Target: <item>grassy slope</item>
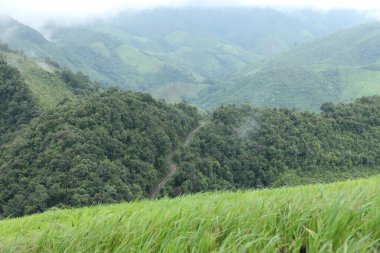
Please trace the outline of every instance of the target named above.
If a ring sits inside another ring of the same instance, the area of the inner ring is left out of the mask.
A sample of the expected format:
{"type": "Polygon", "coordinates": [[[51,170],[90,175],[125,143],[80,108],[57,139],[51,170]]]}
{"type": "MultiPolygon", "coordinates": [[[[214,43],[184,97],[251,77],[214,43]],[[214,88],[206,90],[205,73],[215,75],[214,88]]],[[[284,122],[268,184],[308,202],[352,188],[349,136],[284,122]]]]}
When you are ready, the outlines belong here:
{"type": "Polygon", "coordinates": [[[11,65],[17,68],[20,72],[26,83],[32,92],[33,95],[37,100],[39,104],[42,108],[49,109],[53,107],[65,98],[68,98],[74,100],[75,96],[69,88],[59,77],[55,72],[55,71],[59,70],[54,67],[44,62],[35,59],[25,58],[17,54],[10,52],[0,51],[0,55],[4,55],[6,60],[11,65]]]}
{"type": "Polygon", "coordinates": [[[0,221],[0,251],[37,252],[191,252],[299,252],[301,245],[305,245],[309,252],[376,252],[380,250],[380,184],[380,176],[374,178],[323,185],[301,186],[300,187],[230,193],[210,193],[156,201],[146,201],[108,206],[101,206],[71,210],[54,210],[38,215],[16,219],[0,221]]]}
{"type": "Polygon", "coordinates": [[[177,103],[183,101],[181,100],[186,100],[196,98],[199,92],[203,89],[207,88],[207,84],[195,84],[191,85],[189,84],[175,83],[177,84],[172,84],[164,85],[147,90],[147,92],[151,94],[152,96],[160,98],[165,98],[166,101],[170,103],[177,103]]]}
{"type": "Polygon", "coordinates": [[[343,87],[341,95],[341,101],[347,101],[363,96],[369,96],[377,94],[380,94],[380,71],[368,70],[360,68],[347,68],[339,70],[343,81],[342,86],[343,87]]]}

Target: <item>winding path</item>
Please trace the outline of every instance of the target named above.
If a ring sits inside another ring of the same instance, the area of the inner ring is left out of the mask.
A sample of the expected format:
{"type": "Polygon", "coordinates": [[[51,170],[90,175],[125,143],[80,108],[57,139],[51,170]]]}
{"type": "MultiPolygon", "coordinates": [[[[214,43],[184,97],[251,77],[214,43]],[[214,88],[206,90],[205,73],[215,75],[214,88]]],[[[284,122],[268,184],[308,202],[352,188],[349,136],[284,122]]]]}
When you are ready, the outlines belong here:
{"type": "MultiPolygon", "coordinates": [[[[163,178],[155,188],[153,192],[151,193],[150,198],[157,198],[161,190],[166,184],[171,177],[175,174],[177,170],[177,166],[173,160],[174,155],[177,150],[178,149],[173,149],[166,157],[166,164],[169,166],[170,170],[168,174],[163,178]]],[[[185,147],[189,146],[196,132],[198,132],[206,123],[205,121],[201,121],[198,126],[191,131],[187,136],[185,140],[181,146],[185,147]]]]}

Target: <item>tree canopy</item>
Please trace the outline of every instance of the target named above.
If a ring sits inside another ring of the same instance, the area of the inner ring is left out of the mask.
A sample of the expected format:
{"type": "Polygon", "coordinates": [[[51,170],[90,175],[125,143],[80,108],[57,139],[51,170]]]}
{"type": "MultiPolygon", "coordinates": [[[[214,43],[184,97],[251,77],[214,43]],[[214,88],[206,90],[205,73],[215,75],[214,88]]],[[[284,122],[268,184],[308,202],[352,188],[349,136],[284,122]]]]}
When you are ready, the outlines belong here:
{"type": "Polygon", "coordinates": [[[380,172],[380,142],[380,97],[363,97],[350,104],[337,104],[327,103],[322,105],[323,113],[299,112],[287,109],[263,109],[246,106],[223,106],[213,112],[211,122],[200,131],[191,145],[180,150],[176,155],[176,160],[179,165],[179,169],[166,192],[173,196],[185,193],[226,189],[259,188],[263,187],[334,181],[372,173],[380,172]]]}

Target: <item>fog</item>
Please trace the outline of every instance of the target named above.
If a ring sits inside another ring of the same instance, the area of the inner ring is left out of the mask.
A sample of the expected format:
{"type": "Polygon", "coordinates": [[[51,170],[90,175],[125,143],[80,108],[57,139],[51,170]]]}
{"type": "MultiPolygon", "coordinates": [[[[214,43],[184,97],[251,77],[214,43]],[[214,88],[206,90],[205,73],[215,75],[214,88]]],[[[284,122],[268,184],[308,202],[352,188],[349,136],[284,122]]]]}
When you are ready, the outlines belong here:
{"type": "Polygon", "coordinates": [[[94,18],[105,18],[123,11],[129,11],[134,12],[144,10],[149,10],[160,7],[178,8],[187,7],[198,7],[202,8],[217,7],[269,7],[282,10],[307,9],[312,9],[324,11],[335,9],[342,9],[355,10],[367,13],[372,16],[377,16],[380,11],[380,1],[376,0],[363,0],[359,1],[355,0],[289,0],[285,1],[281,0],[182,0],[111,0],[104,1],[84,0],[67,0],[63,1],[59,0],[32,0],[0,0],[0,15],[10,16],[24,23],[35,27],[43,24],[48,21],[52,21],[64,23],[82,22],[94,18]]]}

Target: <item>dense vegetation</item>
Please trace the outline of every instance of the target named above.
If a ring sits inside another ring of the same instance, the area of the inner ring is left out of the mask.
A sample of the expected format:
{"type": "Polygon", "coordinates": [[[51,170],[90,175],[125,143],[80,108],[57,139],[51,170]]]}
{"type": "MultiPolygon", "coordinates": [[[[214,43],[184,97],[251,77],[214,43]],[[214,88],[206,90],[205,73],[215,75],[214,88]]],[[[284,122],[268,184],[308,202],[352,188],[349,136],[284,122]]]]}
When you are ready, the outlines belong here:
{"type": "Polygon", "coordinates": [[[223,104],[252,104],[258,106],[284,107],[307,111],[317,111],[322,103],[330,101],[350,102],[359,97],[376,95],[380,94],[380,50],[378,46],[380,42],[380,23],[374,23],[359,26],[355,28],[339,32],[303,45],[298,45],[288,52],[255,62],[242,73],[230,81],[215,85],[211,89],[203,91],[199,99],[195,99],[194,102],[205,108],[214,108],[223,104]]]}
{"type": "Polygon", "coordinates": [[[380,142],[380,97],[364,97],[351,104],[337,104],[327,103],[322,106],[322,113],[303,113],[287,109],[261,109],[248,106],[225,106],[218,109],[213,113],[211,122],[201,129],[194,139],[191,145],[180,150],[176,159],[179,169],[167,190],[172,195],[194,192],[218,190],[224,189],[259,188],[263,187],[333,181],[380,172],[380,142]]]}
{"type": "Polygon", "coordinates": [[[124,93],[117,90],[110,90],[99,95],[91,96],[76,103],[62,102],[60,106],[41,115],[11,143],[1,147],[0,166],[0,216],[5,217],[10,215],[15,216],[43,211],[50,207],[66,205],[73,206],[81,206],[99,203],[109,203],[146,197],[158,181],[167,171],[165,156],[190,130],[197,122],[196,110],[184,104],[170,106],[161,101],[157,101],[147,94],[124,93]]]}
{"type": "Polygon", "coordinates": [[[4,59],[0,55],[0,145],[10,139],[14,132],[19,129],[24,125],[30,122],[37,112],[36,102],[32,96],[30,91],[22,80],[19,72],[7,64],[4,59]]]}
{"type": "MultiPolygon", "coordinates": [[[[50,110],[34,102],[34,93],[29,90],[35,90],[38,84],[23,82],[19,72],[3,61],[1,90],[4,97],[2,101],[2,140],[0,148],[0,217],[17,216],[43,211],[54,206],[81,206],[99,203],[110,203],[147,197],[158,182],[169,170],[165,157],[198,123],[200,117],[196,109],[183,103],[172,106],[154,99],[148,94],[118,91],[114,89],[93,93],[97,89],[83,74],[57,69],[52,72],[38,70],[24,73],[36,73],[59,79],[73,96],[63,97],[50,110]]],[[[174,196],[185,193],[226,189],[257,188],[275,185],[288,185],[339,180],[346,178],[373,174],[379,171],[379,159],[380,145],[375,141],[379,139],[380,97],[366,97],[350,105],[325,103],[321,114],[296,112],[288,109],[260,109],[247,106],[224,106],[214,112],[211,120],[195,136],[192,145],[179,149],[175,157],[179,170],[162,193],[174,196]]],[[[31,65],[20,60],[17,66],[31,65]]]]}
{"type": "Polygon", "coordinates": [[[232,193],[214,193],[182,197],[176,199],[93,207],[74,210],[57,210],[34,216],[0,221],[0,251],[9,252],[165,252],[299,252],[303,245],[307,252],[348,252],[363,253],[380,251],[380,176],[371,179],[325,185],[304,186],[295,188],[253,191],[232,193]]]}
{"type": "Polygon", "coordinates": [[[372,24],[341,32],[306,45],[298,44],[361,20],[363,16],[349,13],[343,18],[351,21],[343,24],[331,19],[341,12],[321,15],[302,11],[293,16],[271,10],[218,10],[211,14],[206,10],[171,10],[163,9],[147,13],[123,14],[108,20],[100,20],[80,26],[61,27],[47,26],[50,41],[38,32],[11,19],[0,19],[0,250],[20,252],[122,252],[126,251],[195,252],[296,252],[303,248],[310,252],[380,252],[380,215],[379,176],[370,179],[343,183],[247,192],[204,194],[156,201],[93,207],[75,210],[55,210],[70,208],[154,198],[159,190],[161,196],[176,196],[198,192],[260,188],[331,182],[351,178],[369,176],[380,173],[380,96],[363,97],[350,104],[323,102],[330,101],[352,101],[357,97],[380,93],[377,83],[380,78],[380,25],[372,24]],[[103,90],[86,75],[105,84],[146,91],[178,101],[185,98],[206,108],[215,108],[221,103],[245,103],[258,105],[230,105],[219,107],[206,117],[185,102],[170,105],[147,94],[110,88],[103,90]],[[247,70],[242,71],[251,61],[291,47],[295,48],[286,53],[253,63],[247,70]],[[7,219],[46,211],[46,213],[18,219],[7,219]],[[4,38],[11,43],[12,49],[1,43],[4,38]],[[241,73],[237,78],[229,79],[230,74],[241,73]],[[320,109],[320,113],[300,112],[320,109]],[[300,22],[306,14],[309,22],[300,22]],[[60,66],[75,69],[76,73],[60,66]]]}
{"type": "Polygon", "coordinates": [[[60,65],[47,58],[42,59],[30,58],[26,57],[24,53],[18,51],[10,50],[7,44],[0,44],[0,54],[6,63],[13,67],[16,73],[17,71],[25,85],[38,107],[42,109],[52,109],[64,99],[76,100],[81,97],[88,95],[99,90],[99,85],[94,83],[90,82],[88,77],[79,72],[74,73],[69,70],[60,68],[60,65]]]}
{"type": "Polygon", "coordinates": [[[69,70],[62,70],[59,74],[61,79],[67,86],[75,95],[89,95],[94,92],[98,90],[98,86],[94,85],[89,79],[90,78],[84,75],[84,74],[80,72],[74,73],[69,70]]]}

